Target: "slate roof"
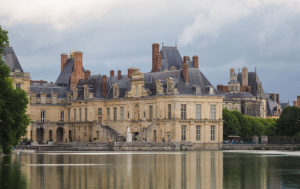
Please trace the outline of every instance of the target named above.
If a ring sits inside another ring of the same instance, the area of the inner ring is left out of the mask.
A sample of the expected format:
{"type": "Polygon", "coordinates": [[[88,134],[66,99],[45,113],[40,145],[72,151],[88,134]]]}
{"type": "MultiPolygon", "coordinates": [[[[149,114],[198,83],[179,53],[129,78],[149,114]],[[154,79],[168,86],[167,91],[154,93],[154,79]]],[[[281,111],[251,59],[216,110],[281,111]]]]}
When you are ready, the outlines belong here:
{"type": "Polygon", "coordinates": [[[161,50],[160,52],[162,61],[162,65],[160,69],[161,71],[166,70],[170,70],[170,69],[172,66],[176,68],[176,70],[179,70],[181,68],[183,61],[179,52],[177,48],[178,47],[162,46],[161,50]]]}
{"type": "Polygon", "coordinates": [[[50,83],[38,84],[40,83],[34,83],[30,85],[30,91],[36,93],[37,97],[39,97],[41,93],[46,93],[46,96],[49,97],[50,97],[52,93],[57,93],[57,97],[60,98],[66,98],[67,96],[66,97],[67,92],[70,92],[70,89],[67,87],[65,87],[50,83]]]}
{"type": "Polygon", "coordinates": [[[253,98],[255,97],[251,94],[247,92],[240,92],[238,93],[225,93],[225,99],[242,98],[253,98]]]}
{"type": "Polygon", "coordinates": [[[273,116],[275,111],[276,111],[279,106],[276,102],[271,99],[271,97],[270,95],[267,99],[267,116],[273,116]]]}
{"type": "Polygon", "coordinates": [[[6,65],[10,68],[11,72],[13,72],[17,69],[21,71],[22,73],[23,71],[23,70],[12,47],[5,47],[4,51],[3,52],[2,59],[6,65]]]}
{"type": "MultiPolygon", "coordinates": [[[[251,93],[253,96],[257,96],[259,95],[258,92],[258,88],[260,83],[261,83],[259,79],[258,74],[255,72],[248,72],[248,84],[250,87],[251,93]]],[[[238,73],[238,80],[241,84],[242,82],[242,73],[238,73]]]]}

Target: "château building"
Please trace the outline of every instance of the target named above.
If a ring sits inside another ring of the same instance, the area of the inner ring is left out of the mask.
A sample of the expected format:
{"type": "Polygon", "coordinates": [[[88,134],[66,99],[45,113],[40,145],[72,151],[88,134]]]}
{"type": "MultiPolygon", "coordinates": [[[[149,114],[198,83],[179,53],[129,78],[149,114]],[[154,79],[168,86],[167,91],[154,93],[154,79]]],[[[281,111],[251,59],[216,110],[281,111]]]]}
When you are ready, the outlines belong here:
{"type": "Polygon", "coordinates": [[[191,59],[187,56],[181,57],[177,47],[163,46],[160,49],[159,44],[155,43],[152,46],[152,72],[142,73],[138,68],[129,68],[125,75],[120,69],[116,73],[112,69],[108,75],[104,74],[92,75],[90,71],[83,67],[83,53],[78,51],[72,52],[69,55],[65,53],[61,54],[61,71],[55,83],[49,83],[42,81],[30,81],[29,74],[24,73],[12,49],[4,52],[4,56],[10,57],[3,60],[11,67],[13,77],[22,73],[24,77],[20,80],[14,79],[15,86],[20,87],[28,92],[30,99],[30,115],[32,123],[28,130],[28,137],[35,142],[44,143],[51,141],[56,142],[85,142],[92,141],[96,142],[121,141],[126,137],[126,133],[129,127],[134,140],[149,142],[188,142],[200,148],[220,148],[223,141],[223,123],[222,119],[223,97],[212,85],[199,68],[198,57],[194,55],[191,59]],[[17,65],[16,69],[12,69],[11,64],[17,65]]]}
{"type": "Polygon", "coordinates": [[[240,112],[245,115],[264,118],[269,117],[279,117],[281,110],[279,98],[279,94],[274,93],[270,94],[265,93],[257,72],[248,72],[248,68],[244,67],[241,72],[236,73],[234,68],[230,68],[230,80],[227,86],[221,85],[217,85],[217,90],[224,95],[223,107],[231,110],[235,110],[240,112]]]}

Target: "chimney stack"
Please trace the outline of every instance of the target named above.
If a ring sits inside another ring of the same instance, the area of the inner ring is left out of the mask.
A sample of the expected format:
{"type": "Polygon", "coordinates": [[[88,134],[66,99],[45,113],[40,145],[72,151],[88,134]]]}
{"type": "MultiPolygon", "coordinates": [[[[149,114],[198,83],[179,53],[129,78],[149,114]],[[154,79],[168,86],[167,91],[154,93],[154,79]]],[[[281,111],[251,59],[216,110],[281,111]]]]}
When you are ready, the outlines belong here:
{"type": "Polygon", "coordinates": [[[189,59],[189,57],[188,56],[184,56],[183,59],[183,63],[186,63],[189,59]]]}
{"type": "Polygon", "coordinates": [[[68,59],[68,54],[64,53],[62,53],[61,56],[61,71],[62,71],[68,59]]]}
{"type": "Polygon", "coordinates": [[[104,75],[102,77],[102,95],[104,98],[107,97],[107,77],[108,76],[104,75]]]}
{"type": "Polygon", "coordinates": [[[194,55],[193,58],[193,62],[194,68],[198,68],[198,56],[194,55]]]}
{"type": "Polygon", "coordinates": [[[91,74],[90,70],[87,70],[84,72],[85,76],[85,81],[87,81],[91,74]]]}
{"type": "Polygon", "coordinates": [[[132,74],[135,70],[134,68],[128,68],[128,78],[131,78],[132,74]]]}
{"type": "Polygon", "coordinates": [[[114,70],[111,70],[110,73],[110,77],[113,77],[114,75],[114,70]]]}
{"type": "Polygon", "coordinates": [[[79,73],[82,72],[82,52],[78,51],[74,52],[74,71],[75,73],[79,73]]]}
{"type": "Polygon", "coordinates": [[[121,78],[121,70],[118,70],[118,80],[122,79],[121,78]]]}
{"type": "Polygon", "coordinates": [[[157,65],[156,72],[160,71],[161,63],[161,55],[159,53],[156,55],[156,59],[157,65]]]}
{"type": "Polygon", "coordinates": [[[246,67],[242,68],[242,86],[248,86],[248,69],[249,68],[246,67]]]}
{"type": "Polygon", "coordinates": [[[152,46],[152,72],[157,72],[158,68],[157,67],[157,54],[159,54],[159,44],[157,43],[153,43],[152,46]]]}
{"type": "Polygon", "coordinates": [[[182,66],[183,78],[184,76],[185,83],[188,83],[188,65],[186,61],[185,61],[182,66]]]}
{"type": "Polygon", "coordinates": [[[280,94],[277,93],[276,96],[276,101],[279,106],[280,104],[280,97],[279,99],[280,95],[280,94]]]}

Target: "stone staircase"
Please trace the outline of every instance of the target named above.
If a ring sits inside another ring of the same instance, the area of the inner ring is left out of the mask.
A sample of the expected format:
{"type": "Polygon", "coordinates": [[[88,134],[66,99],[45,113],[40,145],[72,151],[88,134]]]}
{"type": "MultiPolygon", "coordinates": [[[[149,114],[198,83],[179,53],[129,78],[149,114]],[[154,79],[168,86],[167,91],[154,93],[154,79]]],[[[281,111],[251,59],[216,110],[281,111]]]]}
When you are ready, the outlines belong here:
{"type": "Polygon", "coordinates": [[[140,131],[137,137],[138,141],[143,141],[145,139],[147,140],[145,141],[149,141],[150,137],[149,135],[152,135],[154,129],[155,131],[157,124],[157,122],[155,121],[153,122],[149,125],[146,127],[145,126],[141,132],[140,131]]]}

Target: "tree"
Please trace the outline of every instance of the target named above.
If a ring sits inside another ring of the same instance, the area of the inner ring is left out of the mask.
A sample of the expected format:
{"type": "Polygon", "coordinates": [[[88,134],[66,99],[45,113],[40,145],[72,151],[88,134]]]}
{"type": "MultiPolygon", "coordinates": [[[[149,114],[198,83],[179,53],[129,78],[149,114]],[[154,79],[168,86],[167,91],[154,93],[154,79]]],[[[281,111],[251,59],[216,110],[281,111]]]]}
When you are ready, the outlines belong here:
{"type": "Polygon", "coordinates": [[[285,135],[293,137],[294,136],[298,133],[300,132],[300,108],[296,107],[286,107],[281,114],[280,118],[277,120],[276,125],[278,130],[277,131],[278,134],[281,135],[285,135]]]}
{"type": "Polygon", "coordinates": [[[226,138],[230,135],[239,135],[241,127],[239,122],[237,118],[232,112],[233,111],[226,110],[228,109],[223,109],[223,118],[224,122],[223,125],[223,132],[224,138],[226,138]]]}
{"type": "MultiPolygon", "coordinates": [[[[0,56],[0,143],[2,150],[5,154],[9,154],[11,152],[11,148],[19,143],[22,136],[26,135],[26,129],[30,122],[30,118],[26,115],[27,103],[28,105],[28,100],[26,92],[20,89],[14,89],[12,81],[9,77],[10,72],[9,67],[5,65],[0,56]]],[[[4,30],[0,26],[0,54],[2,54],[5,47],[8,46],[8,38],[7,34],[8,32],[4,30]]]]}

